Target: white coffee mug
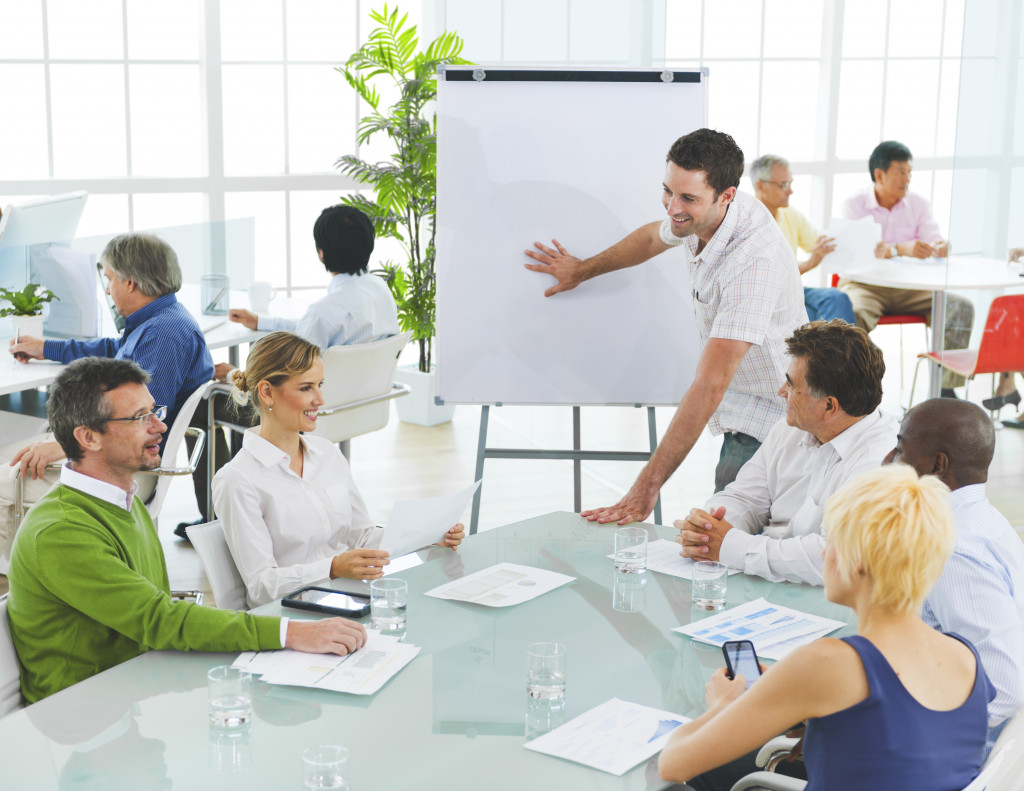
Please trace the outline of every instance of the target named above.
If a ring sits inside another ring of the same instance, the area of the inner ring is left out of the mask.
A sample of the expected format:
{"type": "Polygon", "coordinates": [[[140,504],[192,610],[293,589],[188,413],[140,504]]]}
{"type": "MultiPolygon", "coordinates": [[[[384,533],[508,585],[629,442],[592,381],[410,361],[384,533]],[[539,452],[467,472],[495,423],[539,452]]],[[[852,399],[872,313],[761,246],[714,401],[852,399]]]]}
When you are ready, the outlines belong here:
{"type": "Polygon", "coordinates": [[[268,281],[253,281],[248,288],[248,296],[251,310],[257,314],[264,313],[268,310],[270,301],[275,298],[277,292],[268,281]]]}

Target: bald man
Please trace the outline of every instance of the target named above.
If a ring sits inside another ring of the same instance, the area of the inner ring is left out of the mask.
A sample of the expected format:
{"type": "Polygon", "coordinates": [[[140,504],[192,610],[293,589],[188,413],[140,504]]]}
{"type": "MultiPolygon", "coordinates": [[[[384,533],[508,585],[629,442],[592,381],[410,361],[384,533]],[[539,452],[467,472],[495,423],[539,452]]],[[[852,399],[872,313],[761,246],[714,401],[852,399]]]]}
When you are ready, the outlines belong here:
{"type": "Polygon", "coordinates": [[[1024,706],[1024,544],[1004,516],[987,501],[984,486],[994,451],[995,437],[992,422],[983,410],[970,402],[939,398],[926,401],[910,410],[903,419],[895,447],[886,458],[886,463],[897,461],[910,465],[921,475],[934,474],[950,488],[957,533],[956,546],[937,584],[927,598],[921,616],[935,628],[960,635],[974,643],[996,694],[989,706],[989,751],[1008,718],[1024,706]]]}

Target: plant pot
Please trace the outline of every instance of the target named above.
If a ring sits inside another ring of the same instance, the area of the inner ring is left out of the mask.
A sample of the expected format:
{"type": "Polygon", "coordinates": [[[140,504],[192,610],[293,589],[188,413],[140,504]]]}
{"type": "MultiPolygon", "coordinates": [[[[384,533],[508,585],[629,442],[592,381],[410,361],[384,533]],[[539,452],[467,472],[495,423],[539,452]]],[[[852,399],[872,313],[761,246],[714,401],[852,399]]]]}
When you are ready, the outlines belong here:
{"type": "Polygon", "coordinates": [[[43,327],[44,317],[40,314],[31,316],[12,316],[12,337],[27,336],[39,339],[43,338],[43,327]]]}
{"type": "Polygon", "coordinates": [[[410,387],[410,394],[395,399],[400,421],[423,426],[432,426],[451,421],[455,409],[454,405],[437,405],[434,401],[437,389],[437,373],[435,365],[428,374],[421,372],[416,365],[399,367],[396,371],[395,380],[410,387]]]}

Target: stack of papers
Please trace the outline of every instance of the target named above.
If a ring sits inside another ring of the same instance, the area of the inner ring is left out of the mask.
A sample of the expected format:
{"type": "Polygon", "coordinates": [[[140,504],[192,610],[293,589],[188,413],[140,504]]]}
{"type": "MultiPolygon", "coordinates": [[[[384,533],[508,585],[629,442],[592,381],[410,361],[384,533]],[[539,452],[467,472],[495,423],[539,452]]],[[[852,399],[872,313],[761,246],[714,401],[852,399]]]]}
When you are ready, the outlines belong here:
{"type": "MultiPolygon", "coordinates": [[[[650,570],[686,579],[692,580],[692,570],[696,561],[689,558],[685,558],[680,555],[681,544],[664,538],[648,543],[647,568],[650,570]]],[[[729,569],[728,575],[740,573],[739,569],[729,569]]]]}
{"type": "Polygon", "coordinates": [[[613,698],[605,703],[524,745],[528,749],[588,766],[619,776],[661,751],[673,729],[691,720],[683,716],[613,698]]]}
{"type": "Polygon", "coordinates": [[[248,670],[254,675],[261,675],[263,681],[273,684],[308,687],[362,695],[373,694],[410,662],[421,651],[420,647],[400,642],[398,637],[380,635],[377,631],[367,630],[367,643],[354,653],[344,656],[308,653],[287,649],[259,652],[244,652],[233,662],[233,666],[248,670]]]}
{"type": "Polygon", "coordinates": [[[571,576],[523,565],[501,563],[452,582],[446,583],[424,594],[437,598],[475,603],[493,607],[505,607],[525,602],[574,580],[571,576]]]}
{"type": "Polygon", "coordinates": [[[793,650],[846,625],[840,621],[825,618],[767,602],[763,597],[673,630],[701,642],[718,646],[728,641],[745,640],[753,642],[759,658],[778,659],[793,650]]]}

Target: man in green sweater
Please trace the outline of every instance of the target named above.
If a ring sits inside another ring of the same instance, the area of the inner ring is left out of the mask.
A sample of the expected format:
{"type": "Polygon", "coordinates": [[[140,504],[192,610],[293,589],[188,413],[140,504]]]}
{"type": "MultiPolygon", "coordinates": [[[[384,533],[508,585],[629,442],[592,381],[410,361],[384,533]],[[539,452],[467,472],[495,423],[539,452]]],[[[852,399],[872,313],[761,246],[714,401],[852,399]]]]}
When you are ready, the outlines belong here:
{"type": "Polygon", "coordinates": [[[11,631],[21,668],[21,690],[26,700],[31,703],[151,649],[229,651],[292,648],[308,652],[347,654],[366,643],[362,625],[340,618],[302,621],[212,609],[172,600],[163,552],[153,524],[142,502],[135,495],[134,473],[159,467],[166,406],[156,406],[147,388],[148,374],[131,361],[105,358],[84,358],[71,363],[52,386],[47,406],[52,431],[68,458],[59,483],[29,512],[15,540],[10,567],[8,609],[11,631]]]}

